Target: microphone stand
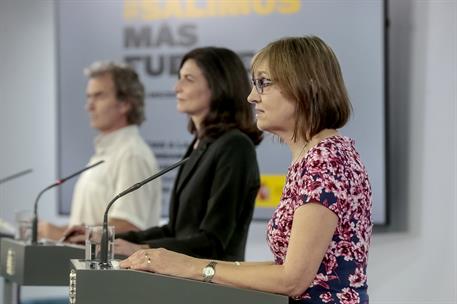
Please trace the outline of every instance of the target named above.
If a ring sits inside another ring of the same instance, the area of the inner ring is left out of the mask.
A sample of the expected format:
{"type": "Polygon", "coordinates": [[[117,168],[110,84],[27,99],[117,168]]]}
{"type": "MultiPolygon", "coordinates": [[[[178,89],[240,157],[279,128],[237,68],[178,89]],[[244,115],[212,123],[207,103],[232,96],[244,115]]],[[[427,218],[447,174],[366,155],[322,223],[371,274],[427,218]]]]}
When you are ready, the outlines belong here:
{"type": "Polygon", "coordinates": [[[33,245],[37,245],[38,231],[38,211],[37,213],[38,206],[38,202],[43,193],[50,189],[62,184],[66,181],[82,173],[87,170],[99,165],[105,161],[103,160],[100,161],[90,166],[84,168],[71,175],[64,178],[58,180],[53,184],[40,191],[35,200],[34,205],[33,213],[32,226],[32,239],[31,241],[33,245]]]}
{"type": "Polygon", "coordinates": [[[100,261],[99,265],[101,269],[108,269],[112,267],[108,258],[108,211],[114,203],[116,201],[120,198],[138,189],[144,185],[166,173],[185,163],[190,157],[187,157],[172,165],[166,168],[152,176],[138,183],[137,183],[115,196],[108,204],[104,214],[103,223],[102,235],[100,247],[100,261]]]}
{"type": "Polygon", "coordinates": [[[11,175],[4,178],[0,179],[0,184],[4,183],[17,178],[32,172],[34,170],[30,169],[28,169],[11,175]]]}

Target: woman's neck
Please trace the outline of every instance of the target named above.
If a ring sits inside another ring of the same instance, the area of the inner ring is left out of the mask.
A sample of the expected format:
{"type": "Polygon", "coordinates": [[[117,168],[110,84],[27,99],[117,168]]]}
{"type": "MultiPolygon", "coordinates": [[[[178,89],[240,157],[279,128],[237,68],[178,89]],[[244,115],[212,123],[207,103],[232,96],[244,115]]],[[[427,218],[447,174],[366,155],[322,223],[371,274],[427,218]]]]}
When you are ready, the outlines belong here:
{"type": "Polygon", "coordinates": [[[193,146],[193,149],[195,149],[197,148],[200,141],[201,129],[201,121],[203,121],[203,119],[199,119],[199,118],[195,116],[191,116],[191,119],[195,127],[196,133],[196,138],[197,138],[193,146]]]}
{"type": "Polygon", "coordinates": [[[296,140],[295,141],[291,139],[286,143],[289,147],[292,157],[292,164],[296,163],[305,156],[310,149],[315,146],[324,139],[329,137],[334,136],[339,134],[337,130],[333,129],[325,129],[314,135],[308,142],[301,137],[296,140]]]}
{"type": "Polygon", "coordinates": [[[190,118],[194,124],[198,134],[200,133],[203,121],[205,119],[206,115],[206,112],[205,114],[193,115],[190,116],[190,118]]]}

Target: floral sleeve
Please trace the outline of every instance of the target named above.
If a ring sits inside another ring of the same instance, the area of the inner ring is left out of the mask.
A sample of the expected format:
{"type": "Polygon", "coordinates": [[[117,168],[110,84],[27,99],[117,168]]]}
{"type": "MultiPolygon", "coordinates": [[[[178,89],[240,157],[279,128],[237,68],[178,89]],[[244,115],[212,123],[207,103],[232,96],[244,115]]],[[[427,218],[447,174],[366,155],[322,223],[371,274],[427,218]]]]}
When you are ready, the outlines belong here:
{"type": "Polygon", "coordinates": [[[331,210],[341,219],[343,215],[343,205],[347,198],[348,180],[345,175],[344,170],[344,161],[338,153],[332,153],[332,150],[327,150],[324,145],[315,150],[309,157],[301,173],[303,183],[300,188],[300,192],[301,200],[298,200],[296,208],[309,202],[316,202],[320,203],[331,210]]]}

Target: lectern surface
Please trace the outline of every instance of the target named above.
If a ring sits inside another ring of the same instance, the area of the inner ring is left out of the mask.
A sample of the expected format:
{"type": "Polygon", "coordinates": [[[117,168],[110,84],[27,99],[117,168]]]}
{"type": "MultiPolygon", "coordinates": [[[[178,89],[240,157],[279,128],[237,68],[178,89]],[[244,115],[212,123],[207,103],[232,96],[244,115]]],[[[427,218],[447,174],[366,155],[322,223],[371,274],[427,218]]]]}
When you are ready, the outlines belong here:
{"type": "Polygon", "coordinates": [[[78,246],[55,244],[33,245],[22,241],[2,238],[0,248],[0,275],[6,279],[19,285],[38,286],[68,286],[68,276],[71,258],[84,258],[84,247],[78,246]]]}
{"type": "Polygon", "coordinates": [[[72,260],[72,271],[70,275],[70,303],[84,304],[107,303],[113,304],[128,303],[142,304],[151,303],[162,303],[173,304],[178,303],[195,304],[226,304],[241,303],[284,304],[288,303],[288,297],[280,295],[232,287],[192,280],[133,270],[106,270],[92,269],[87,262],[72,260]]]}

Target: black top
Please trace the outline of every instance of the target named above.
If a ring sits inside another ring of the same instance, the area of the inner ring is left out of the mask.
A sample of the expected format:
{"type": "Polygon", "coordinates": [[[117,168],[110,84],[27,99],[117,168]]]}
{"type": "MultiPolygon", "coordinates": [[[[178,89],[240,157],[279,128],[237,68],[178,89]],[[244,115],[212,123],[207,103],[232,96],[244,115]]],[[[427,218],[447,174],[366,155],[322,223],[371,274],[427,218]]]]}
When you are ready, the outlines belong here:
{"type": "Polygon", "coordinates": [[[196,149],[192,148],[195,141],[190,145],[186,153],[190,158],[184,166],[180,168],[171,195],[168,224],[158,227],[153,227],[143,231],[122,233],[116,236],[131,242],[141,244],[147,244],[152,248],[163,248],[202,258],[226,260],[244,260],[245,248],[249,226],[253,213],[256,195],[260,184],[259,172],[254,144],[246,135],[237,129],[232,129],[216,139],[203,138],[196,149]]]}

